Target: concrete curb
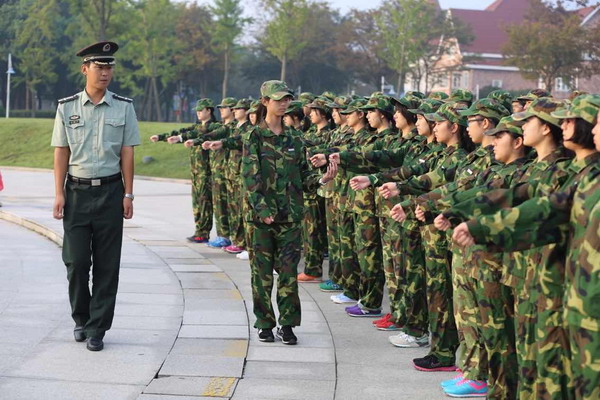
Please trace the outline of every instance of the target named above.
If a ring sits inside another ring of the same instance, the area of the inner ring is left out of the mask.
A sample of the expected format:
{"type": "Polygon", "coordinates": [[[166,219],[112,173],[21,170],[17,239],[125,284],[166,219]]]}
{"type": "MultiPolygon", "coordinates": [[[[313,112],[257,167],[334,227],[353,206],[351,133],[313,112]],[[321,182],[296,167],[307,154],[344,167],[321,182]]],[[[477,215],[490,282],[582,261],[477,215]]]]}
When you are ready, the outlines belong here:
{"type": "Polygon", "coordinates": [[[19,225],[39,234],[47,238],[58,245],[60,247],[62,247],[63,241],[63,237],[58,233],[45,226],[33,221],[5,211],[0,211],[0,219],[19,225]]]}

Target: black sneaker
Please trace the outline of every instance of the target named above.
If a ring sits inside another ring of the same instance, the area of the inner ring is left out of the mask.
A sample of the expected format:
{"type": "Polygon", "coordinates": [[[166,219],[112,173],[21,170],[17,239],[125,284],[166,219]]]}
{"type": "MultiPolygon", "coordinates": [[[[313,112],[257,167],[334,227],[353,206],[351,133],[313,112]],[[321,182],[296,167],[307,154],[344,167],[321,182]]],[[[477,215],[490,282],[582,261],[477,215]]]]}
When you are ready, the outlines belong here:
{"type": "Polygon", "coordinates": [[[100,351],[104,348],[103,340],[99,338],[94,338],[92,337],[88,339],[86,348],[91,351],[100,351]]]}
{"type": "Polygon", "coordinates": [[[258,331],[258,335],[259,341],[264,342],[274,342],[274,336],[272,330],[273,329],[260,329],[259,327],[258,331]]]}
{"type": "Polygon", "coordinates": [[[293,345],[297,344],[297,338],[294,334],[291,326],[283,326],[277,329],[277,337],[281,339],[283,343],[289,345],[293,345]]]}
{"type": "Polygon", "coordinates": [[[430,354],[422,358],[417,358],[413,359],[413,364],[416,369],[420,371],[430,372],[445,371],[443,372],[455,371],[456,367],[453,362],[445,363],[440,362],[438,358],[434,354],[430,354]]]}

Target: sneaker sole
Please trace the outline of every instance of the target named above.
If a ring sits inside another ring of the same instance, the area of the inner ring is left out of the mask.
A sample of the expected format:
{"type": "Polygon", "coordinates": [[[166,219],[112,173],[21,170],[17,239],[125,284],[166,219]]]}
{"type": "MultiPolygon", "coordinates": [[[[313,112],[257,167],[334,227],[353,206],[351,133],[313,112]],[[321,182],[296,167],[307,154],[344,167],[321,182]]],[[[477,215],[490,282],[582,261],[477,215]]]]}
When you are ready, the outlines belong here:
{"type": "Polygon", "coordinates": [[[357,304],[357,302],[355,301],[339,301],[331,300],[336,304],[357,304]]]}
{"type": "Polygon", "coordinates": [[[422,344],[424,345],[417,344],[405,345],[401,345],[390,342],[393,346],[400,348],[418,348],[429,347],[429,344],[422,344]]]}
{"type": "Polygon", "coordinates": [[[430,369],[425,368],[417,366],[413,361],[413,365],[416,370],[424,372],[451,372],[456,371],[456,366],[439,367],[431,369],[430,369]]]}
{"type": "Polygon", "coordinates": [[[223,250],[226,252],[230,254],[240,254],[241,252],[242,251],[237,251],[223,250]]]}
{"type": "Polygon", "coordinates": [[[263,339],[259,337],[258,340],[261,342],[274,342],[274,338],[271,338],[273,337],[263,339]]]}
{"type": "Polygon", "coordinates": [[[293,339],[289,341],[284,341],[282,336],[278,335],[276,335],[282,342],[283,344],[288,345],[296,345],[297,343],[297,339],[293,339]]]}
{"type": "Polygon", "coordinates": [[[452,394],[445,392],[446,395],[450,397],[457,398],[475,398],[479,397],[479,398],[483,397],[483,398],[487,397],[487,393],[475,394],[452,394]]]}
{"type": "Polygon", "coordinates": [[[399,327],[395,326],[396,327],[382,327],[376,326],[376,329],[382,331],[399,331],[403,328],[399,327]]]}
{"type": "Polygon", "coordinates": [[[298,280],[298,283],[322,283],[322,280],[318,279],[313,279],[315,280],[298,280]]]}
{"type": "Polygon", "coordinates": [[[368,314],[358,315],[347,313],[348,315],[352,317],[356,317],[360,318],[363,317],[367,318],[371,318],[375,317],[375,318],[383,316],[381,315],[383,314],[378,314],[374,315],[368,314]]]}

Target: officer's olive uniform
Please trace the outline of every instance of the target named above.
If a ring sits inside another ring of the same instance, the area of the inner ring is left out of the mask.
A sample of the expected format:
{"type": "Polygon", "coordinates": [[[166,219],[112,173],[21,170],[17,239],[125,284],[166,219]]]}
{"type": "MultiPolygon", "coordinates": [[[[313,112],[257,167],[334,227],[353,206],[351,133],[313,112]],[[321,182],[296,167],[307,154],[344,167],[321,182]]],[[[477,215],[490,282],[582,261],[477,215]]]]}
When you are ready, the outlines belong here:
{"type": "Polygon", "coordinates": [[[63,259],[67,268],[72,316],[77,326],[83,326],[87,337],[102,338],[112,323],[117,291],[122,239],[123,215],[123,185],[121,177],[120,154],[122,146],[135,146],[140,144],[137,120],[131,100],[106,91],[105,97],[95,106],[86,92],[82,92],[59,101],[51,145],[55,147],[67,147],[71,150],[68,165],[68,177],[65,188],[63,259]],[[88,286],[91,265],[93,273],[93,285],[91,295],[88,286]]]}

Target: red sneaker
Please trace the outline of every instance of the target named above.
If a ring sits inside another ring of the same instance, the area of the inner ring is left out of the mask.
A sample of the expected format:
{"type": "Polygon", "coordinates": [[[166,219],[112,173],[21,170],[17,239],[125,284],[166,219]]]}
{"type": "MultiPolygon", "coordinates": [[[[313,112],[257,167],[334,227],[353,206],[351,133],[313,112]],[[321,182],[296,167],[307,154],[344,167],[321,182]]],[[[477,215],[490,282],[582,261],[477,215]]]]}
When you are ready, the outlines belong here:
{"type": "Polygon", "coordinates": [[[298,282],[305,283],[317,283],[322,281],[322,279],[321,277],[317,277],[305,274],[306,273],[301,273],[297,275],[298,282]]]}
{"type": "Polygon", "coordinates": [[[244,248],[240,247],[237,246],[232,244],[232,245],[222,248],[225,249],[223,250],[231,254],[238,254],[244,251],[244,248]]]}
{"type": "Polygon", "coordinates": [[[402,327],[401,327],[393,322],[392,320],[389,320],[375,325],[375,326],[378,330],[387,331],[396,331],[401,330],[402,327]]]}
{"type": "Polygon", "coordinates": [[[385,322],[389,321],[392,317],[391,313],[388,313],[383,317],[379,319],[372,321],[373,325],[376,325],[385,322]]]}

